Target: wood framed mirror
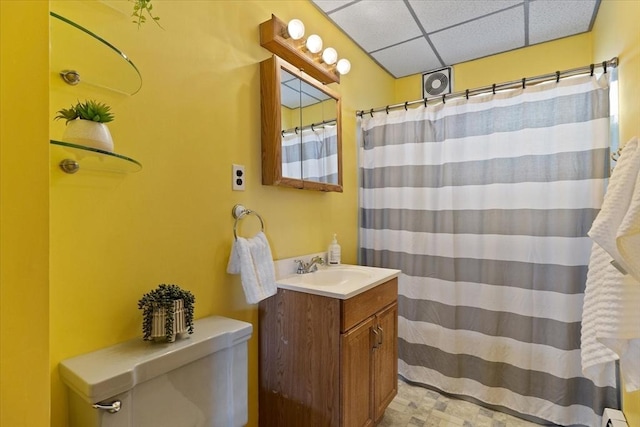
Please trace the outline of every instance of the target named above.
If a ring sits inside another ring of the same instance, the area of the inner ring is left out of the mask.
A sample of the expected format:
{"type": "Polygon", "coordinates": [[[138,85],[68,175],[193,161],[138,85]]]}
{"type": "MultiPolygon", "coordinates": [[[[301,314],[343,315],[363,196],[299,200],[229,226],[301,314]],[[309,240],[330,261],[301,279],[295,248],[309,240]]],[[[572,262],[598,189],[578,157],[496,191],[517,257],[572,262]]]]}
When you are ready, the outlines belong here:
{"type": "Polygon", "coordinates": [[[260,63],[261,100],[262,180],[263,185],[273,185],[312,190],[342,192],[342,160],[341,99],[338,93],[277,56],[272,57],[260,63]]]}

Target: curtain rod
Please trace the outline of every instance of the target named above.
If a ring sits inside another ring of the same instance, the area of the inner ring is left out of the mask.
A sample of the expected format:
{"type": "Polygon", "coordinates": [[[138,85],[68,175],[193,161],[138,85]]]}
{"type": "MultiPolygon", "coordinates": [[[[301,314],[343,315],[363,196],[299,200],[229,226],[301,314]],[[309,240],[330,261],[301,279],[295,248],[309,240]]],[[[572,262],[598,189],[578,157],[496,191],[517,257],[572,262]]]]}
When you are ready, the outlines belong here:
{"type": "Polygon", "coordinates": [[[287,134],[295,133],[296,135],[299,131],[304,130],[311,129],[312,131],[316,130],[313,127],[320,126],[324,127],[324,125],[335,124],[337,119],[333,118],[335,119],[324,120],[320,122],[316,123],[311,123],[310,125],[306,125],[301,127],[296,127],[285,130],[281,130],[283,131],[281,133],[283,137],[287,134]]]}
{"type": "Polygon", "coordinates": [[[535,84],[553,80],[559,81],[559,78],[579,75],[589,73],[593,75],[595,67],[601,67],[606,74],[608,67],[616,68],[618,65],[618,57],[615,57],[610,60],[597,64],[592,64],[585,66],[532,77],[523,78],[519,80],[510,81],[481,87],[442,95],[429,98],[425,98],[392,105],[388,105],[384,107],[373,108],[369,110],[357,110],[355,115],[362,118],[364,114],[371,114],[372,118],[374,113],[383,111],[388,112],[393,109],[403,108],[407,109],[409,106],[422,103],[426,106],[428,102],[439,101],[445,103],[447,99],[462,97],[470,98],[469,96],[492,92],[495,94],[497,90],[505,90],[520,87],[525,88],[527,83],[531,84],[535,84]]]}

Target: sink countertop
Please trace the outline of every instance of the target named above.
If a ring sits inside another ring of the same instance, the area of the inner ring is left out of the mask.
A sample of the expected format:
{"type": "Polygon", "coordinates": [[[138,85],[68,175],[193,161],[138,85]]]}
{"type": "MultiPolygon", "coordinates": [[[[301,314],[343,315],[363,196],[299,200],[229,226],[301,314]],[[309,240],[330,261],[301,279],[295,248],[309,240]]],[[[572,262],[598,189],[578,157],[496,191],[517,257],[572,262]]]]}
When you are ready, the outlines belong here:
{"type": "Polygon", "coordinates": [[[277,288],[284,289],[341,299],[348,299],[400,275],[401,271],[396,269],[363,266],[342,264],[337,266],[325,266],[319,267],[318,271],[313,273],[287,275],[276,280],[277,288]],[[340,277],[343,273],[345,278],[334,283],[327,283],[335,277],[340,277]],[[314,283],[316,278],[324,277],[323,283],[314,283]],[[319,276],[312,277],[314,274],[319,276]]]}

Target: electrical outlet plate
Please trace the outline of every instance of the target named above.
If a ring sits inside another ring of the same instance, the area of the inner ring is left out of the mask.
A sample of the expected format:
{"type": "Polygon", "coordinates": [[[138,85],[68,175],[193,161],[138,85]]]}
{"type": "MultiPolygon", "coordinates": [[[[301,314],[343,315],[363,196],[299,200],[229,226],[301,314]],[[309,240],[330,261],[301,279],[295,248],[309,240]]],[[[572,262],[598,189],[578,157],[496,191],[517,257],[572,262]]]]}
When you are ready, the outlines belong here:
{"type": "Polygon", "coordinates": [[[246,178],[244,165],[232,164],[232,191],[245,191],[245,184],[246,178]]]}

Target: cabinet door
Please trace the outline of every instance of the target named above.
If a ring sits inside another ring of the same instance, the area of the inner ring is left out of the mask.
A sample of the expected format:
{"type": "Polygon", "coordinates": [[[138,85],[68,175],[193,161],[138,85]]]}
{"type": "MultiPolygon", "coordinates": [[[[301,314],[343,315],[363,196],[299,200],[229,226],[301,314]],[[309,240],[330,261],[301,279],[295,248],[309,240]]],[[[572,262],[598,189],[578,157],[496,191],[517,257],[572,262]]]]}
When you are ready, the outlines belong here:
{"type": "Polygon", "coordinates": [[[375,414],[375,421],[378,422],[383,415],[386,408],[397,394],[397,387],[398,381],[397,374],[398,370],[397,365],[398,361],[397,348],[397,327],[398,323],[397,318],[398,314],[397,303],[394,303],[378,313],[376,316],[374,327],[377,327],[377,331],[379,342],[374,346],[373,357],[374,361],[373,365],[374,373],[373,377],[375,414]]]}
{"type": "Polygon", "coordinates": [[[374,340],[373,332],[375,317],[371,317],[345,333],[341,335],[342,353],[341,403],[342,407],[342,427],[362,427],[374,425],[373,387],[373,364],[372,351],[374,340]]]}

